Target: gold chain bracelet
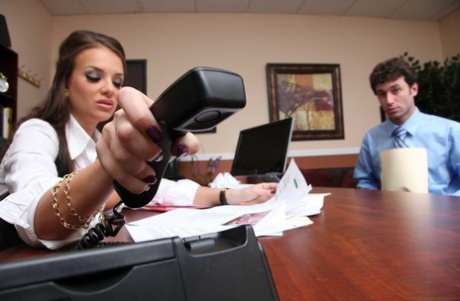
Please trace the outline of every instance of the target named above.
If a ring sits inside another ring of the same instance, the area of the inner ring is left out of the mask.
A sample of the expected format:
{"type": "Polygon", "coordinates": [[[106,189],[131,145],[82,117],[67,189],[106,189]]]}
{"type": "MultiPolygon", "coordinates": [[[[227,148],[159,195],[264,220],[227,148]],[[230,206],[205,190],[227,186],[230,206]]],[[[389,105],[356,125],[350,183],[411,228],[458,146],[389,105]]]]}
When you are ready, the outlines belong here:
{"type": "Polygon", "coordinates": [[[83,228],[85,229],[89,228],[89,226],[93,218],[98,214],[102,215],[104,208],[104,204],[100,209],[90,216],[86,217],[83,217],[79,215],[71,204],[70,195],[70,182],[73,176],[79,172],[75,171],[70,174],[65,175],[64,178],[54,185],[52,189],[53,201],[52,205],[55,215],[59,218],[60,222],[64,227],[69,229],[76,230],[83,228]],[[65,201],[72,215],[77,217],[79,221],[85,222],[82,226],[70,223],[61,215],[58,202],[57,193],[63,181],[64,183],[65,201]]]}
{"type": "Polygon", "coordinates": [[[75,175],[79,172],[78,170],[66,175],[63,177],[64,184],[65,202],[70,211],[70,212],[73,216],[77,217],[79,221],[84,222],[86,222],[93,217],[94,217],[94,213],[92,216],[80,216],[72,205],[70,199],[70,183],[74,175],[75,175]]]}

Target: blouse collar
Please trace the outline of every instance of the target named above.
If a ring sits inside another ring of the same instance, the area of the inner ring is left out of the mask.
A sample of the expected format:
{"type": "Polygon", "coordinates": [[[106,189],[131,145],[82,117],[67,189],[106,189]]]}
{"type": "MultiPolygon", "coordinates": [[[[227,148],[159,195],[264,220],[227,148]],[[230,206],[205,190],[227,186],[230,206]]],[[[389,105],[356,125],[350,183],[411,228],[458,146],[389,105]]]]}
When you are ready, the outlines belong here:
{"type": "Polygon", "coordinates": [[[95,144],[102,134],[96,129],[93,135],[94,139],[87,134],[75,118],[71,114],[69,120],[66,125],[66,137],[71,160],[73,160],[77,157],[83,153],[88,146],[95,147],[95,144]]]}

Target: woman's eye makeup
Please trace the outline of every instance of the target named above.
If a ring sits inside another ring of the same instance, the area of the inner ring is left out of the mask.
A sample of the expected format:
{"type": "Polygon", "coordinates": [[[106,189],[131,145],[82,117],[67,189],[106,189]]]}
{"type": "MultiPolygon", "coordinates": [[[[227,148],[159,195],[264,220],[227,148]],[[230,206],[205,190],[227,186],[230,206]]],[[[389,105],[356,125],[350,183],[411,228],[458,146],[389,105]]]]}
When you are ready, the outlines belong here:
{"type": "Polygon", "coordinates": [[[113,85],[117,88],[121,88],[123,84],[123,78],[119,78],[121,79],[115,79],[112,81],[113,85]]]}
{"type": "Polygon", "coordinates": [[[94,72],[89,72],[85,74],[86,78],[90,81],[93,82],[97,82],[101,79],[98,73],[94,72]]]}
{"type": "MultiPolygon", "coordinates": [[[[100,72],[96,70],[91,70],[85,73],[85,75],[86,79],[91,82],[94,83],[98,82],[102,79],[101,72],[100,72]]],[[[117,88],[121,88],[123,84],[124,80],[123,76],[117,75],[115,75],[112,79],[112,84],[117,88]]]]}

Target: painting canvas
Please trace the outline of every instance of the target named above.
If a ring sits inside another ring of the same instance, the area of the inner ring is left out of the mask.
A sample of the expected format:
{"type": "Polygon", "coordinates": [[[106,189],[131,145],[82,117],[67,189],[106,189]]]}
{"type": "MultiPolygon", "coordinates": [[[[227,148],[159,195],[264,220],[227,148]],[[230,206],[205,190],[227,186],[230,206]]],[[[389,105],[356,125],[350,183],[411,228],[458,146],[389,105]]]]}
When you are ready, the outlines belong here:
{"type": "Polygon", "coordinates": [[[267,64],[267,79],[269,102],[270,121],[274,121],[290,117],[294,118],[294,126],[292,140],[344,139],[340,77],[340,66],[337,64],[267,64]]]}

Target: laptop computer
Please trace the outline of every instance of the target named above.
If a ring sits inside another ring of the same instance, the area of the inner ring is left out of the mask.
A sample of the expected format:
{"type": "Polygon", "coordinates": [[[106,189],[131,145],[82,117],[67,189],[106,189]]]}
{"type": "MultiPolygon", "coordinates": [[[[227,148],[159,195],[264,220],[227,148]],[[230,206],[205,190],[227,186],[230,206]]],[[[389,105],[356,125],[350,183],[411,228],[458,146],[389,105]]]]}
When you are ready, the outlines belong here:
{"type": "Polygon", "coordinates": [[[232,177],[245,176],[259,179],[259,182],[278,182],[285,170],[287,161],[287,156],[292,134],[293,118],[287,118],[240,131],[239,137],[231,170],[232,177]]]}

